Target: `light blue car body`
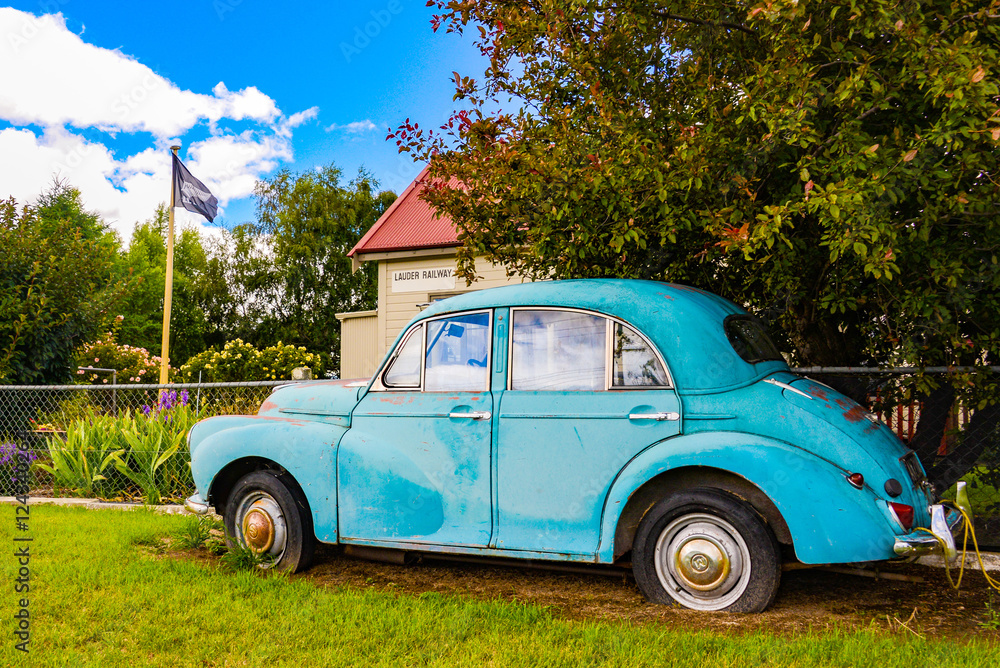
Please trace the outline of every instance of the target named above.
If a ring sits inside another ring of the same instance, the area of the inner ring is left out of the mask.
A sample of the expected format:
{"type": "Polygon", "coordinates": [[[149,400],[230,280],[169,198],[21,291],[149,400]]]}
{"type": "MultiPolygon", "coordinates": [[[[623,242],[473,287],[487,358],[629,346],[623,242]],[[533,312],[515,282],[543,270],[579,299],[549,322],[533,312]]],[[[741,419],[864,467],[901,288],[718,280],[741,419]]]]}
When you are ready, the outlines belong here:
{"type": "Polygon", "coordinates": [[[486,311],[491,319],[490,390],[482,392],[389,391],[378,381],[387,364],[369,381],[319,381],[279,387],[261,407],[257,416],[222,416],[197,423],[189,438],[197,495],[223,512],[231,486],[241,474],[261,467],[282,468],[296,480],[308,503],[317,540],[324,542],[424,551],[605,563],[611,563],[627,554],[643,513],[666,493],[688,485],[716,485],[744,499],[765,519],[780,542],[791,545],[798,560],[808,564],[858,562],[892,558],[895,539],[909,535],[889,509],[889,501],[914,507],[914,526],[930,526],[929,495],[918,474],[902,463],[910,453],[891,431],[853,401],[820,383],[794,375],[783,361],[745,362],[730,343],[722,322],[743,310],[721,297],[681,285],[632,280],[577,280],[533,283],[474,292],[436,302],[414,319],[410,326],[449,314],[486,311]],[[659,351],[672,381],[672,388],[582,391],[516,391],[508,389],[510,312],[523,307],[569,309],[607,316],[636,329],[659,351]],[[883,487],[890,478],[902,483],[903,492],[891,499],[883,487]],[[654,412],[671,414],[671,420],[631,419],[654,412]],[[859,490],[846,479],[859,472],[865,481],[859,490]],[[488,413],[488,420],[453,416],[488,413]]]}

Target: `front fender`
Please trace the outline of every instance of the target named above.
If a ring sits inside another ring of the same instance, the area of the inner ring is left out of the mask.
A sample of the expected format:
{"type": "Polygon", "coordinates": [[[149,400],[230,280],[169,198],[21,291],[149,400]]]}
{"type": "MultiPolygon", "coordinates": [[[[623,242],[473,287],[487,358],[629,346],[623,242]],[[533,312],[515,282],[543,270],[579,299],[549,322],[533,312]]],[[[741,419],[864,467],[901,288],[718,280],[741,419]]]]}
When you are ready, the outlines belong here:
{"type": "Polygon", "coordinates": [[[706,432],[672,438],[652,446],[633,459],[620,473],[611,488],[603,512],[598,562],[609,563],[613,560],[616,527],[628,500],[646,482],[663,473],[688,466],[710,467],[733,473],[749,481],[769,497],[787,524],[798,559],[806,564],[843,563],[893,558],[894,529],[882,504],[870,488],[856,489],[845,480],[846,472],[805,450],[784,442],[753,435],[733,432],[706,432]]]}
{"type": "Polygon", "coordinates": [[[192,472],[198,492],[206,499],[216,476],[229,464],[237,460],[253,457],[265,458],[278,464],[291,474],[300,486],[310,506],[316,538],[324,542],[337,542],[336,449],[347,428],[321,422],[260,416],[222,416],[200,422],[192,429],[190,439],[192,472]]]}

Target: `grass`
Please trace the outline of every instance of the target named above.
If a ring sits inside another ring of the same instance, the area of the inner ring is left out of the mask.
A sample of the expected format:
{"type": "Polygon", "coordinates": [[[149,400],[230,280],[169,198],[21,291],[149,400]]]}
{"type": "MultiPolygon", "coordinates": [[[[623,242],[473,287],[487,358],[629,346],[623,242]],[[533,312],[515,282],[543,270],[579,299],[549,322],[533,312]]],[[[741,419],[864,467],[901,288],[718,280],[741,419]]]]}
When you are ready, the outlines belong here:
{"type": "MultiPolygon", "coordinates": [[[[667,631],[655,625],[561,620],[542,608],[509,602],[476,600],[430,593],[417,596],[348,588],[324,589],[300,578],[271,577],[245,571],[229,572],[212,561],[173,558],[165,554],[163,538],[185,531],[186,518],[143,511],[124,512],[38,506],[31,509],[32,544],[31,655],[16,653],[9,630],[16,599],[11,586],[3,584],[4,633],[0,635],[0,665],[99,667],[164,666],[424,666],[642,666],[647,665],[808,666],[903,665],[909,666],[995,666],[996,648],[984,642],[954,643],[901,637],[873,630],[858,632],[837,631],[779,635],[667,631]]],[[[0,542],[12,546],[14,507],[0,505],[0,542]]],[[[0,556],[0,575],[10,584],[16,565],[8,548],[0,556]]]]}
{"type": "Polygon", "coordinates": [[[214,527],[220,529],[222,524],[206,515],[202,516],[189,515],[185,517],[182,526],[173,532],[172,536],[179,547],[186,549],[195,549],[204,546],[211,536],[211,531],[214,527]]]}

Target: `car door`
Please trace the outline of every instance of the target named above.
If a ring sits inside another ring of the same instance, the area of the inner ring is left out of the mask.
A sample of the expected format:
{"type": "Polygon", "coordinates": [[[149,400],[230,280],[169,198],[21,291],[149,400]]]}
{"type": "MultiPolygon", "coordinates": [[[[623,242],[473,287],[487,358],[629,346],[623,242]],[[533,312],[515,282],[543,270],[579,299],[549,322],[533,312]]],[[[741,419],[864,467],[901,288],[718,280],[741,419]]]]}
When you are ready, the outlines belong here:
{"type": "Polygon", "coordinates": [[[464,546],[488,546],[492,533],[491,466],[492,424],[492,397],[489,386],[491,338],[491,311],[478,311],[428,320],[411,328],[353,414],[351,428],[340,444],[338,458],[338,497],[341,540],[346,543],[415,543],[464,546]]]}
{"type": "Polygon", "coordinates": [[[592,556],[598,548],[600,524],[606,494],[619,471],[637,454],[654,443],[680,433],[680,405],[661,356],[644,337],[624,323],[598,314],[569,310],[512,308],[508,386],[500,399],[497,453],[498,548],[592,556]]]}

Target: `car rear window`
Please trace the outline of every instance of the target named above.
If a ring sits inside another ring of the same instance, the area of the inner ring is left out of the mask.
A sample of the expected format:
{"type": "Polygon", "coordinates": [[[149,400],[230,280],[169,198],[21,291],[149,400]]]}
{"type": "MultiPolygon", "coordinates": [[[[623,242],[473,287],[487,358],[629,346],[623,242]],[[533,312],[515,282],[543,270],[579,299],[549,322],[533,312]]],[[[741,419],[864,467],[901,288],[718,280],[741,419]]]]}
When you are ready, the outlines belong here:
{"type": "Polygon", "coordinates": [[[743,360],[751,364],[767,361],[783,361],[783,357],[767,333],[766,328],[760,320],[749,315],[730,315],[724,322],[725,330],[730,343],[743,360]]]}

